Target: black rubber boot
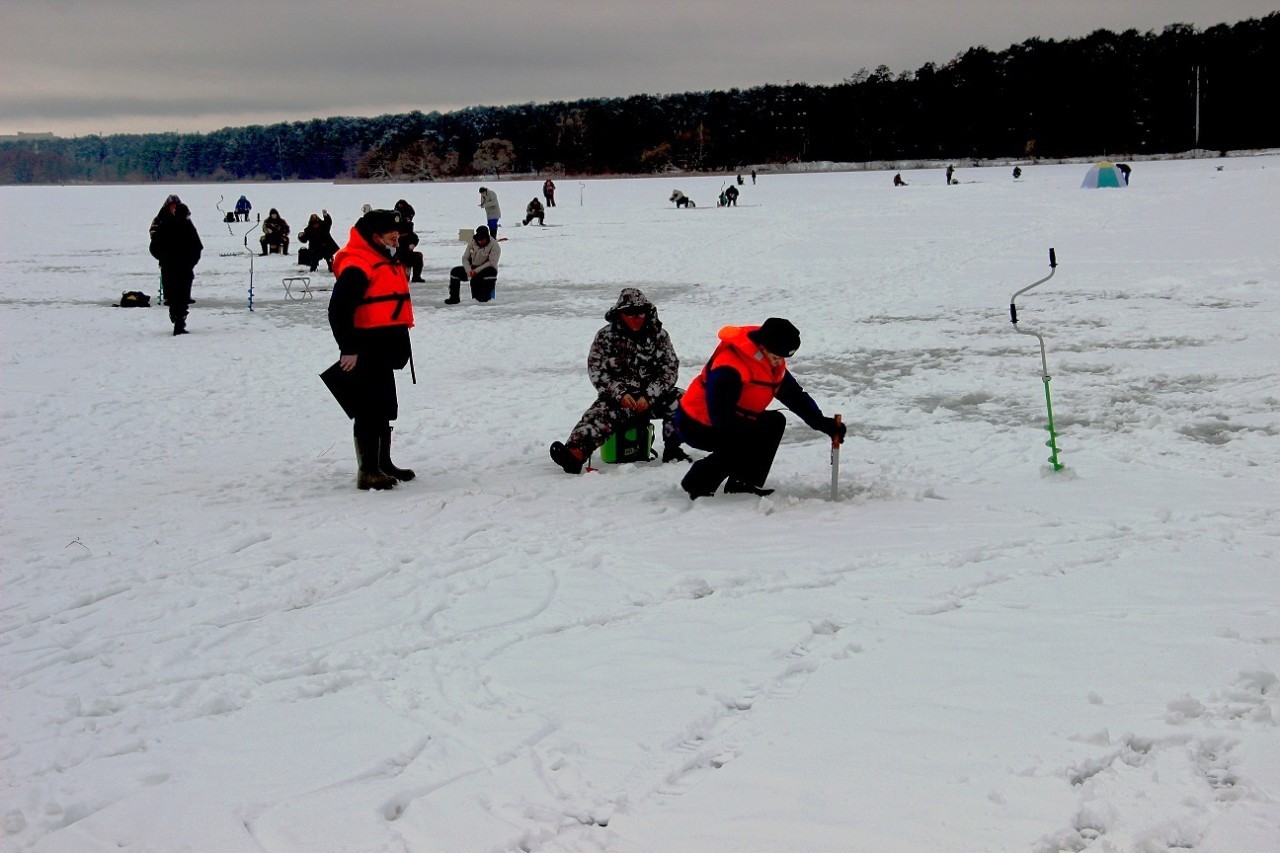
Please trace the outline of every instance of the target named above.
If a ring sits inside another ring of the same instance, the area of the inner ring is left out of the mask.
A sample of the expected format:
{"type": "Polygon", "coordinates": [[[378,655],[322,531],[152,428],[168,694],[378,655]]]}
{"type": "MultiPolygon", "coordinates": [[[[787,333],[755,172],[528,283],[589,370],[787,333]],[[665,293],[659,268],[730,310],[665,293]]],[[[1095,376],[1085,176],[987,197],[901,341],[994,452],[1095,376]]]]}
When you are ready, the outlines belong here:
{"type": "Polygon", "coordinates": [[[449,286],[449,295],[444,304],[458,304],[460,301],[460,281],[451,279],[449,286]]]}
{"type": "Polygon", "coordinates": [[[406,482],[414,479],[416,473],[411,469],[399,468],[392,463],[390,456],[391,436],[393,429],[389,424],[382,430],[379,452],[379,468],[381,472],[392,477],[397,481],[406,482]]]}
{"type": "Polygon", "coordinates": [[[678,444],[670,442],[665,442],[662,455],[662,463],[677,461],[693,463],[693,458],[678,444]]]}
{"type": "Polygon", "coordinates": [[[717,452],[694,463],[681,481],[681,486],[693,501],[701,497],[713,496],[720,485],[727,476],[727,472],[717,452]]]}
{"type": "Polygon", "coordinates": [[[357,431],[354,436],[358,470],[357,477],[357,488],[361,490],[385,490],[393,488],[397,481],[379,469],[378,462],[380,452],[381,436],[376,432],[370,433],[357,431]]]}
{"type": "Polygon", "coordinates": [[[724,490],[725,494],[752,494],[761,497],[770,495],[776,490],[769,488],[758,487],[737,479],[730,479],[725,483],[724,490]]]}
{"type": "Polygon", "coordinates": [[[581,474],[585,461],[586,455],[582,449],[574,445],[566,445],[558,441],[550,445],[549,452],[552,459],[568,474],[581,474]]]}

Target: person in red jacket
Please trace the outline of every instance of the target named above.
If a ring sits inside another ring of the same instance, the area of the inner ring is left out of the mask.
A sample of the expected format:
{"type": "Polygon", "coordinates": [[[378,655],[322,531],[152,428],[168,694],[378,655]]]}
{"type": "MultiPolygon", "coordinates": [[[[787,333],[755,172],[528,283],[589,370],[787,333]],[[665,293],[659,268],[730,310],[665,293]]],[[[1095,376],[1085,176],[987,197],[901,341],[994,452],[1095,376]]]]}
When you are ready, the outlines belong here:
{"type": "Polygon", "coordinates": [[[843,440],[846,427],[825,415],[787,369],[786,361],[800,346],[799,331],[786,319],[769,318],[761,326],[726,326],[719,331],[720,345],[682,397],[673,421],[683,441],[693,447],[710,451],[710,455],[695,462],[680,484],[691,499],[714,495],[723,481],[726,493],[771,494],[764,486],[786,426],[786,417],[779,411],[766,409],[776,399],[813,429],[843,440]]]}
{"type": "Polygon", "coordinates": [[[350,376],[353,401],[353,428],[358,468],[357,488],[383,490],[414,478],[414,471],[396,467],[390,460],[391,423],[399,414],[394,371],[404,368],[411,356],[408,330],[414,325],[408,271],[395,257],[401,233],[406,226],[399,212],[392,210],[372,210],[364,214],[351,229],[349,243],[334,256],[334,271],[337,275],[328,309],[329,326],[340,349],[339,367],[350,376]]]}

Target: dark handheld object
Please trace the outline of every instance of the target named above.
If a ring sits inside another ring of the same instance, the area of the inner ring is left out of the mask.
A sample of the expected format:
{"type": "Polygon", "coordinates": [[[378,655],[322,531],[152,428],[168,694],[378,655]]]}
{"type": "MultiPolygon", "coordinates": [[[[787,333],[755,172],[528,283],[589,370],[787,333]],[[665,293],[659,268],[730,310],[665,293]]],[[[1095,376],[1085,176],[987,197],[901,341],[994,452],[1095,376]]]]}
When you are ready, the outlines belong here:
{"type": "Polygon", "coordinates": [[[354,419],[359,410],[359,405],[361,392],[359,384],[360,380],[351,373],[342,369],[340,360],[321,373],[320,377],[349,418],[354,419]]]}

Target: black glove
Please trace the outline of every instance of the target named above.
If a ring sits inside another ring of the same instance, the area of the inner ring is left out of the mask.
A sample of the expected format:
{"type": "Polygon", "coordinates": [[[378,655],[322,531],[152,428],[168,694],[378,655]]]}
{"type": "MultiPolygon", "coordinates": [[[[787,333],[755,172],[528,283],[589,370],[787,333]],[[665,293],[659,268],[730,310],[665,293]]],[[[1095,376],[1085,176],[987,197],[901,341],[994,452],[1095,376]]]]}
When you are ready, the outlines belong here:
{"type": "Polygon", "coordinates": [[[815,424],[815,428],[819,431],[842,443],[846,434],[846,425],[842,422],[837,422],[834,418],[828,417],[823,417],[815,424]]]}

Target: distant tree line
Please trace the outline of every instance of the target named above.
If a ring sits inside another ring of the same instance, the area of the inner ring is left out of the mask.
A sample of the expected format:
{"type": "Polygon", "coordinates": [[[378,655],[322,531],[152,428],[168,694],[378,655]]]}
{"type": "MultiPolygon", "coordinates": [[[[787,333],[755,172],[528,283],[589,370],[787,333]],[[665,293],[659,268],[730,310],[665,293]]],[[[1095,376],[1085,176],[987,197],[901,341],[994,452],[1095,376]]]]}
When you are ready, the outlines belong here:
{"type": "Polygon", "coordinates": [[[1280,147],[1280,122],[1273,101],[1280,42],[1280,11],[1263,17],[1201,30],[1177,23],[1157,32],[1099,30],[1083,38],[1058,41],[1032,38],[999,53],[975,46],[944,65],[928,63],[913,72],[863,69],[836,85],[768,85],[751,89],[471,108],[445,114],[415,112],[371,118],[344,117],[225,129],[206,134],[142,134],[0,142],[0,183],[309,179],[425,180],[479,174],[530,173],[608,174],[737,169],[745,165],[801,161],[856,162],[913,159],[1048,158],[1178,152],[1195,147],[1198,107],[1199,147],[1217,150],[1280,147]]]}

